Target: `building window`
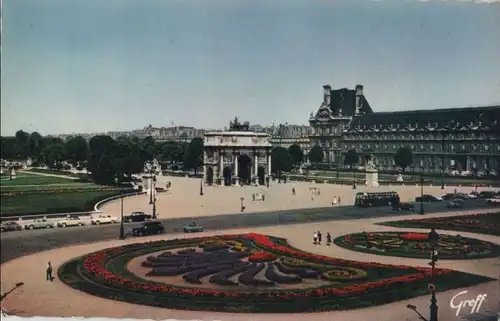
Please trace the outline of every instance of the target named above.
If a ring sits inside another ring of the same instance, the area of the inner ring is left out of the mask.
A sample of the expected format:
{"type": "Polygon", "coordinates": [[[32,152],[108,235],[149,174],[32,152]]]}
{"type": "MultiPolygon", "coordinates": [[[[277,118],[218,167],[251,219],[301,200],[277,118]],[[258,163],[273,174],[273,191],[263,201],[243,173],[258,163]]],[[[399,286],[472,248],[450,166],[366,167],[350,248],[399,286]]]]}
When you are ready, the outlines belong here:
{"type": "Polygon", "coordinates": [[[420,144],[420,149],[423,150],[424,150],[424,144],[420,144]]]}
{"type": "Polygon", "coordinates": [[[395,150],[397,146],[394,144],[393,143],[392,148],[395,150]]]}
{"type": "Polygon", "coordinates": [[[487,151],[489,150],[489,146],[486,144],[482,145],[484,146],[484,150],[487,151]]]}
{"type": "Polygon", "coordinates": [[[413,144],[411,144],[411,149],[414,150],[415,149],[415,145],[413,144]]]}
{"type": "Polygon", "coordinates": [[[455,147],[454,144],[451,144],[450,147],[451,151],[453,151],[455,147]]]}

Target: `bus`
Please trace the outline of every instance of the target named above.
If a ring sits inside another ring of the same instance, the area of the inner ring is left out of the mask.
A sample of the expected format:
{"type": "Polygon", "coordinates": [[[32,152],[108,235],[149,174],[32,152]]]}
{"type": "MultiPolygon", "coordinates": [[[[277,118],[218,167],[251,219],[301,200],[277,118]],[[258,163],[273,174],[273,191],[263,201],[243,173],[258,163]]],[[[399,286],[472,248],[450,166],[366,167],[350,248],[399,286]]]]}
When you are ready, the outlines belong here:
{"type": "Polygon", "coordinates": [[[396,204],[400,202],[400,198],[397,192],[392,191],[388,192],[360,192],[356,194],[354,206],[363,207],[386,206],[390,206],[396,204]]]}

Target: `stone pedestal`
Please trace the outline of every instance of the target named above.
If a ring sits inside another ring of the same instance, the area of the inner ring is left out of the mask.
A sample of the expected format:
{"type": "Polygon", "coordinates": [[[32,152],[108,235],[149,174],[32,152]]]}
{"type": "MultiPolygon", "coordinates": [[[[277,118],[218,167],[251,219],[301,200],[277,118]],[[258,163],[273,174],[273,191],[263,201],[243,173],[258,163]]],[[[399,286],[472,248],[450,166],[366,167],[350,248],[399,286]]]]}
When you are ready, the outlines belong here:
{"type": "Polygon", "coordinates": [[[379,187],[378,178],[378,171],[371,170],[366,172],[366,185],[368,186],[375,187],[379,187]]]}
{"type": "Polygon", "coordinates": [[[254,176],[253,179],[254,184],[255,186],[259,186],[259,178],[258,176],[254,176]]]}
{"type": "Polygon", "coordinates": [[[239,182],[239,177],[234,177],[234,186],[239,186],[240,185],[239,182]]]}

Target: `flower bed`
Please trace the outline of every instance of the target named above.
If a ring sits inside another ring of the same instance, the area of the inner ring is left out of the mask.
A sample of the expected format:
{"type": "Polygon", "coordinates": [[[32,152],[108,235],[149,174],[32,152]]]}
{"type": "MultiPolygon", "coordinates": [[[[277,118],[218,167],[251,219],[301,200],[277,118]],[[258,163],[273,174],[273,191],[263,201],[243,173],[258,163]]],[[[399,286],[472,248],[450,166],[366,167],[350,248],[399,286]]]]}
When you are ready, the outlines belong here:
{"type": "Polygon", "coordinates": [[[495,235],[500,236],[500,212],[491,212],[493,213],[467,215],[440,217],[417,219],[377,223],[381,225],[406,228],[424,228],[428,229],[432,228],[444,230],[450,230],[486,234],[495,235]]]}
{"type": "MultiPolygon", "coordinates": [[[[189,309],[234,312],[270,312],[277,313],[306,312],[357,308],[386,303],[425,294],[431,275],[430,269],[405,266],[395,266],[342,260],[301,251],[288,246],[284,240],[264,235],[248,234],[149,242],[102,250],[65,263],[58,271],[60,279],[69,286],[97,296],[134,303],[178,309],[189,309]],[[142,278],[126,269],[127,263],[135,257],[147,255],[151,253],[163,253],[155,256],[149,255],[142,265],[156,276],[155,282],[142,278]],[[159,272],[166,279],[181,275],[186,285],[196,283],[197,287],[173,285],[158,282],[159,272]],[[252,263],[244,260],[252,256],[267,259],[276,257],[277,261],[265,263],[252,263]],[[315,283],[295,288],[293,284],[303,283],[308,279],[316,279],[315,283]],[[249,252],[233,251],[236,246],[249,248],[249,252]],[[214,250],[206,250],[218,244],[228,246],[214,250]],[[281,288],[280,284],[288,284],[287,288],[281,288]]],[[[438,290],[468,286],[490,280],[484,277],[443,269],[435,269],[434,277],[438,290]]]]}
{"type": "Polygon", "coordinates": [[[500,256],[500,246],[492,243],[476,239],[463,237],[459,235],[454,236],[441,234],[436,244],[428,240],[428,234],[422,233],[386,232],[374,232],[372,233],[357,233],[341,236],[334,239],[334,243],[341,247],[356,251],[381,255],[417,258],[429,258],[432,247],[438,250],[440,259],[475,259],[500,256]]]}

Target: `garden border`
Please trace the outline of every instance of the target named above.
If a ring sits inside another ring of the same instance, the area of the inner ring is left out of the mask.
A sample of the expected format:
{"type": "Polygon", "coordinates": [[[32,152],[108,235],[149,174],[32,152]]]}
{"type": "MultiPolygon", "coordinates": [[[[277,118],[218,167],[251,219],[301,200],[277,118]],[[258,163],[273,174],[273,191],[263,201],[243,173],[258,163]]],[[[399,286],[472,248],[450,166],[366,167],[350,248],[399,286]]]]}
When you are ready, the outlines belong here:
{"type": "MultiPolygon", "coordinates": [[[[242,313],[290,313],[353,309],[388,303],[423,295],[428,293],[428,283],[432,277],[430,268],[390,265],[377,263],[359,262],[337,259],[290,248],[287,243],[266,235],[250,233],[183,239],[163,240],[151,242],[137,243],[105,249],[74,259],[63,264],[58,271],[59,278],[68,286],[96,296],[131,303],[177,309],[242,313]],[[116,273],[116,267],[109,271],[109,262],[123,256],[124,267],[134,257],[148,254],[140,250],[147,249],[149,253],[181,247],[213,239],[234,240],[238,238],[253,242],[256,246],[269,252],[281,253],[280,256],[324,261],[336,266],[345,266],[359,264],[358,268],[387,268],[407,274],[339,287],[325,286],[316,288],[288,290],[241,291],[188,288],[153,282],[144,283],[116,273]],[[140,255],[133,255],[140,251],[140,255]]],[[[440,291],[464,287],[491,281],[492,278],[444,269],[435,269],[433,281],[440,291]]]]}

